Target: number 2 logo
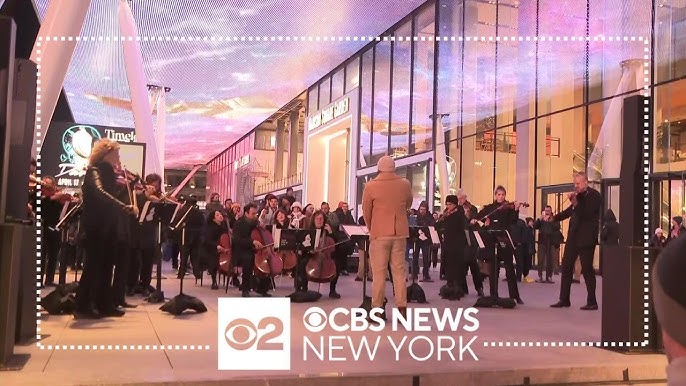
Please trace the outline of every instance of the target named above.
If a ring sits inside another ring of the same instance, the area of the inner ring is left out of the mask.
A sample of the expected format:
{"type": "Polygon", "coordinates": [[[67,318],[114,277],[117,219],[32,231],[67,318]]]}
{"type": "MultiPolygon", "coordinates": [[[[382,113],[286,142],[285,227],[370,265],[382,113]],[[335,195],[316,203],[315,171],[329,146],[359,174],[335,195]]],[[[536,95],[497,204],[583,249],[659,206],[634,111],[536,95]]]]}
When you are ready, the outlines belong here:
{"type": "Polygon", "coordinates": [[[282,321],[278,318],[274,317],[266,317],[261,319],[257,326],[249,320],[242,318],[235,319],[227,325],[224,335],[226,343],[235,350],[241,351],[251,349],[256,343],[256,350],[262,350],[266,351],[277,350],[283,350],[283,342],[275,342],[274,340],[283,334],[284,328],[282,321]]]}

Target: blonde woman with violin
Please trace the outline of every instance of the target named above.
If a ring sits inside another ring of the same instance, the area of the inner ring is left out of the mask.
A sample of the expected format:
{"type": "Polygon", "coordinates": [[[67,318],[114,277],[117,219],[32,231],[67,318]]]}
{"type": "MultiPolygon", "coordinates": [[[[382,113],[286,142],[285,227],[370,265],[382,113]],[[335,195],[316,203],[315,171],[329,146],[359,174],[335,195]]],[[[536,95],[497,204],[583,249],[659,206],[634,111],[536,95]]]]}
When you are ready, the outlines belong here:
{"type": "MultiPolygon", "coordinates": [[[[494,192],[494,199],[493,203],[486,205],[477,214],[476,219],[471,220],[471,224],[476,224],[478,219],[482,221],[485,227],[490,230],[494,230],[509,231],[518,221],[520,208],[529,204],[517,202],[510,202],[506,200],[506,189],[502,186],[498,186],[494,192]]],[[[513,260],[515,251],[509,245],[503,248],[498,245],[494,237],[487,237],[483,240],[486,246],[486,254],[491,256],[495,253],[499,262],[503,260],[505,268],[509,294],[510,298],[515,300],[519,304],[523,304],[518,290],[513,260]]],[[[489,280],[492,297],[496,292],[498,283],[499,271],[499,267],[496,265],[491,268],[491,275],[489,275],[489,280]]]]}
{"type": "Polygon", "coordinates": [[[98,318],[110,316],[124,316],[124,311],[115,307],[112,286],[112,274],[115,257],[115,247],[112,233],[116,228],[116,219],[125,213],[135,218],[138,213],[138,209],[132,206],[127,206],[113,196],[119,191],[115,169],[120,163],[119,144],[109,139],[102,139],[94,144],[82,188],[83,205],[82,224],[86,234],[85,246],[86,262],[79,284],[77,292],[75,318],[98,318]]]}

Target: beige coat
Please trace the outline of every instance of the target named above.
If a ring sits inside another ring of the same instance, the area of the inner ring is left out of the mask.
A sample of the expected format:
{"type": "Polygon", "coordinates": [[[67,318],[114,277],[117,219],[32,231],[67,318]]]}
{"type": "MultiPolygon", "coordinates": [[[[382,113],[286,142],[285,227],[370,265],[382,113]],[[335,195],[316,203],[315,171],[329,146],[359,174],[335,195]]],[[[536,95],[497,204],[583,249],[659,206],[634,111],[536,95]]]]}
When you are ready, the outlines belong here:
{"type": "Polygon", "coordinates": [[[410,182],[394,173],[380,173],[376,178],[366,183],[362,198],[362,210],[364,219],[370,233],[370,239],[387,238],[392,238],[396,237],[405,238],[409,237],[409,227],[407,210],[411,208],[413,201],[413,195],[410,182]]]}

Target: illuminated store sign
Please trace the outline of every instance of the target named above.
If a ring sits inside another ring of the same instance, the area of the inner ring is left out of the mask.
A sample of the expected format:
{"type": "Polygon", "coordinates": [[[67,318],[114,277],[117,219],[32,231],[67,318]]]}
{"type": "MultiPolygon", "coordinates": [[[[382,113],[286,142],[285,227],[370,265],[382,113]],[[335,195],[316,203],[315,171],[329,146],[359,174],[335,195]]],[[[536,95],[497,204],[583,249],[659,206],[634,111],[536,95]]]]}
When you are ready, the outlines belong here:
{"type": "Polygon", "coordinates": [[[135,142],[135,128],[120,128],[60,122],[53,122],[49,128],[41,150],[42,176],[55,176],[58,186],[64,187],[79,187],[88,165],[93,145],[103,137],[123,143],[130,143],[135,142]]]}
{"type": "Polygon", "coordinates": [[[317,128],[348,112],[349,110],[349,104],[350,102],[349,97],[347,97],[330,105],[320,111],[309,117],[309,131],[317,128]]]}

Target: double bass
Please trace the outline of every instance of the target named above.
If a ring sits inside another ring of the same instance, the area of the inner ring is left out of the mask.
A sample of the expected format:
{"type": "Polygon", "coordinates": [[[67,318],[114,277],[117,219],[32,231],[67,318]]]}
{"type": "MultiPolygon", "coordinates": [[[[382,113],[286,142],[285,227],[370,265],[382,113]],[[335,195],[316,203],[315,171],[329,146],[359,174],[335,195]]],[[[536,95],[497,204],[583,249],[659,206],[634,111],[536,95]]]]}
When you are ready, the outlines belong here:
{"type": "Polygon", "coordinates": [[[255,261],[254,263],[255,273],[261,276],[273,277],[282,273],[284,266],[283,262],[280,257],[275,254],[273,246],[274,242],[271,234],[263,226],[259,226],[251,232],[251,239],[259,241],[264,246],[255,252],[255,261]]]}
{"type": "Polygon", "coordinates": [[[336,276],[336,267],[335,262],[332,257],[332,254],[336,245],[335,241],[324,232],[322,232],[322,236],[320,240],[320,245],[316,246],[306,265],[306,274],[309,281],[320,283],[330,282],[336,276]]]}

